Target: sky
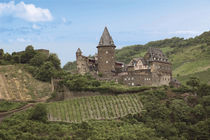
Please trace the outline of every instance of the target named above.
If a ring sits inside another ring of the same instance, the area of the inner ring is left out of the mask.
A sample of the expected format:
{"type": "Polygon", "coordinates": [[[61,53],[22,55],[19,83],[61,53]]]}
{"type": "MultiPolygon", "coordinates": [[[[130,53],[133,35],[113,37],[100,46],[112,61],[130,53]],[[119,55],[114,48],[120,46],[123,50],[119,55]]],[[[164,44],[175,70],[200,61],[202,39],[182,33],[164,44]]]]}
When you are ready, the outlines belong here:
{"type": "Polygon", "coordinates": [[[76,58],[75,53],[78,47],[81,49],[84,55],[94,55],[97,51],[96,46],[97,46],[105,26],[107,26],[110,33],[118,49],[128,45],[143,44],[148,42],[167,38],[178,37],[188,38],[197,36],[198,35],[205,31],[209,31],[210,27],[210,0],[0,0],[0,48],[3,48],[6,52],[23,51],[27,45],[33,45],[35,49],[49,49],[51,53],[56,53],[59,57],[63,65],[69,61],[74,61],[76,58]]]}

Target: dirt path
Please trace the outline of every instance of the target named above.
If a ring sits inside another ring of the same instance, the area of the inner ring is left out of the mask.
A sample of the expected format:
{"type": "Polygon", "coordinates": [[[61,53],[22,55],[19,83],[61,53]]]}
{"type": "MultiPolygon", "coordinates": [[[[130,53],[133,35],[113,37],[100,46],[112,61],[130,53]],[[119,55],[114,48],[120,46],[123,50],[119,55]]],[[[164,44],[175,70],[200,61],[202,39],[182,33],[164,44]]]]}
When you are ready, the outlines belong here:
{"type": "Polygon", "coordinates": [[[29,103],[26,105],[18,109],[10,110],[12,111],[4,112],[0,113],[0,124],[3,120],[3,119],[10,116],[14,113],[15,113],[27,110],[28,109],[31,107],[32,107],[39,103],[43,103],[47,101],[46,100],[50,97],[47,96],[45,97],[44,97],[36,101],[36,103],[29,103]]]}
{"type": "Polygon", "coordinates": [[[0,124],[4,118],[7,117],[11,116],[14,112],[15,113],[19,112],[24,111],[33,106],[38,103],[30,103],[18,109],[13,110],[6,112],[4,112],[0,113],[0,124]]]}

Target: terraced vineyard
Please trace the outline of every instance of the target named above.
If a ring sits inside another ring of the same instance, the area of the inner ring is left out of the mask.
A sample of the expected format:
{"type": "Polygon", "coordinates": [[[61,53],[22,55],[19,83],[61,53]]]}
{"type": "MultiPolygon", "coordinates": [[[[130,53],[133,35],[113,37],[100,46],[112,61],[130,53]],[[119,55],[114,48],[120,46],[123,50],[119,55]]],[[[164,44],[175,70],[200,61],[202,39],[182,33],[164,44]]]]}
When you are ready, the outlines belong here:
{"type": "Polygon", "coordinates": [[[133,114],[141,112],[142,105],[138,98],[137,94],[132,94],[128,95],[129,94],[126,95],[110,96],[102,95],[98,96],[94,96],[75,98],[64,101],[48,103],[48,120],[51,121],[74,122],[79,122],[86,121],[94,119],[96,120],[109,119],[113,119],[128,115],[129,114],[133,114]]]}

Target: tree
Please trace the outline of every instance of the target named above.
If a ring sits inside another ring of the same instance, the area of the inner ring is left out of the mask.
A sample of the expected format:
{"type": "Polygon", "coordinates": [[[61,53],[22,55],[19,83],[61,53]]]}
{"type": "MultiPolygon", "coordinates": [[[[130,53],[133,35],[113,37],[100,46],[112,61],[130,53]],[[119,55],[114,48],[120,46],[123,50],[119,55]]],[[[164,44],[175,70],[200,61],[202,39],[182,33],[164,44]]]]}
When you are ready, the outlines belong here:
{"type": "Polygon", "coordinates": [[[190,77],[190,80],[186,82],[188,83],[186,83],[187,85],[192,87],[194,92],[196,91],[200,84],[200,80],[196,77],[190,77]]]}
{"type": "Polygon", "coordinates": [[[46,105],[42,104],[37,104],[39,105],[36,105],[34,109],[32,111],[29,117],[29,119],[34,120],[45,122],[47,121],[47,112],[46,105]]]}
{"type": "Polygon", "coordinates": [[[76,71],[77,69],[77,65],[75,60],[74,62],[70,62],[66,63],[63,67],[64,70],[69,71],[76,71]]]}
{"type": "Polygon", "coordinates": [[[30,45],[26,47],[25,52],[22,52],[21,57],[21,63],[29,63],[30,60],[34,57],[36,53],[33,46],[31,45],[30,45]]]}
{"type": "Polygon", "coordinates": [[[39,67],[40,66],[48,59],[48,56],[46,54],[42,53],[37,53],[30,61],[30,63],[31,65],[39,67]]]}
{"type": "Polygon", "coordinates": [[[7,54],[4,54],[4,60],[9,61],[13,60],[12,59],[12,57],[9,53],[5,53],[7,54]]]}
{"type": "Polygon", "coordinates": [[[56,69],[58,70],[61,69],[60,63],[61,65],[61,63],[57,55],[55,54],[50,54],[50,57],[49,55],[48,61],[50,61],[53,65],[55,68],[56,69]]]}
{"type": "Polygon", "coordinates": [[[0,59],[3,59],[4,55],[4,50],[2,49],[0,49],[0,59]]]}
{"type": "Polygon", "coordinates": [[[198,92],[197,90],[198,96],[201,96],[199,97],[210,95],[210,86],[206,84],[201,84],[198,88],[198,92]]]}
{"type": "Polygon", "coordinates": [[[20,63],[21,61],[21,55],[16,53],[17,52],[13,52],[12,55],[12,59],[14,63],[20,63]]]}
{"type": "Polygon", "coordinates": [[[55,72],[55,69],[52,63],[50,62],[45,62],[40,68],[38,71],[38,73],[36,77],[38,79],[42,81],[50,81],[53,76],[55,72]]]}

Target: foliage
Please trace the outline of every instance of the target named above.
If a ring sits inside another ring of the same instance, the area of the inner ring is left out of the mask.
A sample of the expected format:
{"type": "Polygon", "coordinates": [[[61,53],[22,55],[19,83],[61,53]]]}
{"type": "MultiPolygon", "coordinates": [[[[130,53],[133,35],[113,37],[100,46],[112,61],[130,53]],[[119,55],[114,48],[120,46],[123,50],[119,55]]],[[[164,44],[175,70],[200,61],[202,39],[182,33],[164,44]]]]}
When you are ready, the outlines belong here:
{"type": "Polygon", "coordinates": [[[3,59],[4,55],[4,50],[2,49],[0,49],[0,59],[3,59]]]}
{"type": "Polygon", "coordinates": [[[42,81],[50,81],[54,74],[55,70],[55,69],[52,63],[50,62],[45,62],[40,68],[38,71],[38,75],[37,73],[36,78],[42,81]]]}
{"type": "Polygon", "coordinates": [[[73,72],[77,70],[77,66],[76,61],[72,62],[67,62],[63,67],[64,70],[73,72]]]}
{"type": "Polygon", "coordinates": [[[3,112],[12,110],[20,108],[25,105],[27,104],[24,102],[14,102],[10,101],[0,100],[0,112],[3,112]]]}
{"type": "Polygon", "coordinates": [[[188,80],[186,84],[192,87],[194,91],[197,87],[199,87],[200,82],[198,78],[196,77],[191,77],[189,81],[188,80]]]}
{"type": "Polygon", "coordinates": [[[33,66],[35,66],[39,67],[44,64],[44,63],[48,58],[48,56],[46,54],[42,53],[38,53],[30,60],[30,64],[33,66]]]}
{"type": "MultiPolygon", "coordinates": [[[[203,96],[194,96],[190,93],[188,97],[184,97],[182,93],[174,93],[171,88],[158,87],[160,88],[154,88],[148,91],[141,92],[137,94],[112,96],[97,96],[77,98],[61,102],[48,103],[48,111],[52,112],[51,119],[54,114],[54,121],[67,121],[68,116],[72,123],[45,122],[29,119],[34,109],[16,114],[4,120],[0,126],[0,137],[3,139],[47,139],[86,139],[93,140],[97,139],[130,140],[148,140],[152,139],[156,140],[163,139],[179,139],[183,140],[190,139],[200,139],[207,140],[209,137],[209,129],[210,124],[209,113],[210,95],[203,93],[197,94],[203,96]],[[118,119],[107,120],[107,115],[112,116],[118,114],[117,111],[121,114],[129,110],[132,112],[140,107],[133,107],[137,105],[137,101],[143,103],[143,108],[140,109],[141,113],[134,114],[130,113],[125,116],[118,119]],[[107,108],[107,113],[103,111],[103,105],[105,104],[107,108]],[[95,116],[96,120],[92,120],[91,115],[95,116]],[[196,101],[192,103],[192,99],[189,97],[193,97],[196,101]],[[129,99],[129,97],[134,95],[133,100],[129,99]],[[117,107],[121,105],[121,108],[117,107]],[[80,116],[86,116],[83,118],[80,116]]],[[[209,89],[197,91],[202,92],[209,91],[209,89]]],[[[199,89],[202,85],[202,90],[204,88],[201,83],[198,88],[199,89]]],[[[36,116],[42,116],[41,114],[36,116]]]]}
{"type": "Polygon", "coordinates": [[[32,110],[30,110],[24,113],[19,113],[4,121],[0,126],[0,137],[5,140],[26,139],[42,140],[40,139],[49,140],[72,139],[76,139],[87,140],[85,139],[94,140],[104,139],[117,140],[149,140],[151,139],[156,140],[160,140],[163,138],[158,138],[153,128],[146,127],[143,123],[130,124],[130,123],[119,120],[110,120],[92,121],[79,123],[75,124],[67,123],[56,123],[44,122],[36,121],[28,119],[32,110]]]}
{"type": "Polygon", "coordinates": [[[90,91],[104,93],[112,93],[116,94],[125,93],[134,93],[142,91],[149,89],[149,87],[132,87],[119,84],[118,84],[113,81],[101,81],[97,80],[90,75],[91,74],[81,75],[77,74],[73,74],[66,72],[62,71],[64,72],[57,73],[56,77],[59,79],[61,79],[60,84],[61,85],[66,86],[69,90],[76,91],[90,91]]]}
{"type": "Polygon", "coordinates": [[[22,52],[21,59],[21,63],[29,63],[31,59],[35,56],[36,53],[33,46],[29,45],[31,46],[27,46],[24,52],[22,52]]]}
{"type": "Polygon", "coordinates": [[[60,67],[61,63],[57,55],[55,54],[50,54],[49,58],[48,56],[48,61],[52,63],[54,68],[58,70],[62,68],[60,67]]]}
{"type": "Polygon", "coordinates": [[[4,53],[3,49],[0,50],[0,63],[1,65],[16,64],[25,64],[25,69],[33,75],[36,79],[49,82],[54,75],[55,72],[61,70],[60,61],[57,55],[55,54],[49,54],[49,55],[40,51],[34,50],[34,47],[30,45],[25,48],[25,51],[19,52],[18,53],[14,52],[13,52],[11,56],[9,53],[4,53]],[[1,55],[2,55],[3,59],[1,59],[1,55]]]}
{"type": "Polygon", "coordinates": [[[45,122],[47,121],[47,112],[46,105],[44,104],[37,104],[33,110],[32,111],[30,115],[29,114],[29,119],[38,121],[45,122]]]}

